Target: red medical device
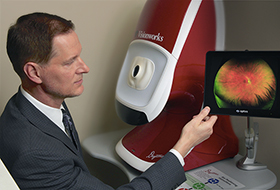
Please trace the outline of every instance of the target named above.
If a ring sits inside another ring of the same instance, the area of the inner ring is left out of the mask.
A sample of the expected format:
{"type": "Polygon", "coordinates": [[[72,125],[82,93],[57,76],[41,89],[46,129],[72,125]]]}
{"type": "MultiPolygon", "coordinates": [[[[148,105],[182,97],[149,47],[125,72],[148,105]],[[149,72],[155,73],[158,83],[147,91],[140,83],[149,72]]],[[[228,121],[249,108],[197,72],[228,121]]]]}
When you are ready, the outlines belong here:
{"type": "MultiPolygon", "coordinates": [[[[136,127],[122,138],[116,146],[116,150],[120,157],[133,167],[141,171],[145,171],[150,166],[166,154],[175,144],[179,138],[183,127],[195,115],[201,110],[203,102],[205,63],[206,51],[224,50],[225,30],[223,2],[211,0],[147,0],[137,26],[134,40],[130,44],[118,81],[116,91],[116,109],[119,116],[122,120],[136,127]]],[[[214,127],[213,135],[209,139],[198,145],[185,157],[185,171],[230,157],[234,157],[238,152],[238,140],[232,128],[229,116],[220,116],[214,127]]]]}

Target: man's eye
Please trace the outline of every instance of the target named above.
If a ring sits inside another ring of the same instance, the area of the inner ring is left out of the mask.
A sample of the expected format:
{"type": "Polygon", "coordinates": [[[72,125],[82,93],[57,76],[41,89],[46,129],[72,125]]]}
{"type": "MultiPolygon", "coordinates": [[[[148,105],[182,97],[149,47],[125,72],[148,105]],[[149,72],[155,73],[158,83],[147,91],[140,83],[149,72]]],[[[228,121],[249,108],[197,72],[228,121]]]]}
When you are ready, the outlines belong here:
{"type": "Polygon", "coordinates": [[[67,61],[63,64],[66,65],[72,65],[70,64],[74,63],[75,59],[72,59],[67,61]]]}
{"type": "Polygon", "coordinates": [[[68,60],[68,61],[65,62],[65,65],[70,65],[75,62],[78,58],[78,56],[77,56],[73,57],[73,58],[68,60]]]}
{"type": "Polygon", "coordinates": [[[66,65],[70,65],[75,61],[73,60],[66,62],[66,65]]]}

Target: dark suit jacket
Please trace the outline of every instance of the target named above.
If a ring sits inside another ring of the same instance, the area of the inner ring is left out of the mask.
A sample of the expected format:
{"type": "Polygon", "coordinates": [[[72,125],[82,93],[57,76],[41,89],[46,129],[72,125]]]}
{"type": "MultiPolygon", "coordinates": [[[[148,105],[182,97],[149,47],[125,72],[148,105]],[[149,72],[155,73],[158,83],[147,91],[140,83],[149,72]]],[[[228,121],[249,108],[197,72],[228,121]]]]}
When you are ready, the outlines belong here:
{"type": "MultiPolygon", "coordinates": [[[[50,120],[26,99],[19,90],[9,101],[0,119],[0,157],[21,189],[49,189],[99,189],[103,190],[112,188],[106,185],[95,177],[91,175],[83,159],[80,144],[77,150],[69,138],[50,120]]],[[[166,156],[155,164],[149,169],[130,183],[117,188],[120,189],[138,189],[145,190],[154,189],[163,190],[174,189],[183,182],[185,181],[184,171],[178,160],[172,153],[168,153],[166,156]]],[[[65,109],[69,112],[66,106],[64,102],[65,109]]]]}

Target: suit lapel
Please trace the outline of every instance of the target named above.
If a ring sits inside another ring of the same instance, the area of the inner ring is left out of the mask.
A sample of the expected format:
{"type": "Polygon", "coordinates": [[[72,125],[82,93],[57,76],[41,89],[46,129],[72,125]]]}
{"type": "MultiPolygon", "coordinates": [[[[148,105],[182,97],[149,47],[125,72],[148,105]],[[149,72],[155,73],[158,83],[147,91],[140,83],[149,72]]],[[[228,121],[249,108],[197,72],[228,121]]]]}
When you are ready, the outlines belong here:
{"type": "Polygon", "coordinates": [[[17,106],[21,112],[32,124],[43,132],[62,142],[77,155],[81,155],[81,153],[76,148],[72,142],[59,127],[55,124],[46,116],[41,112],[31,103],[25,98],[19,90],[16,99],[17,106]]]}

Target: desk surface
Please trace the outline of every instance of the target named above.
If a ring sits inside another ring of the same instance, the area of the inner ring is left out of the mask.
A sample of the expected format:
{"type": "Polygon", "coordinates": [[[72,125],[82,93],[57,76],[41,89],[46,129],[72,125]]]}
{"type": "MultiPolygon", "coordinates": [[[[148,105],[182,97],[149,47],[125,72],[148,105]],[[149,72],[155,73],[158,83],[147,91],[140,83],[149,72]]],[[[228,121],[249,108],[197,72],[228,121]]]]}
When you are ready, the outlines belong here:
{"type": "Polygon", "coordinates": [[[92,157],[107,161],[119,167],[128,177],[130,181],[137,176],[141,174],[142,173],[138,171],[127,164],[118,156],[115,150],[115,147],[118,141],[126,134],[131,130],[134,128],[132,127],[130,128],[126,128],[124,129],[111,132],[100,134],[95,135],[88,138],[83,141],[82,144],[83,147],[92,157]]]}
{"type": "Polygon", "coordinates": [[[19,189],[15,182],[6,168],[3,163],[1,159],[0,160],[0,189],[3,190],[19,190],[19,189]]]}
{"type": "MultiPolygon", "coordinates": [[[[127,174],[128,178],[131,180],[140,174],[140,172],[131,167],[127,164],[119,157],[115,151],[115,147],[118,141],[133,128],[127,128],[121,130],[95,135],[88,138],[82,143],[83,148],[92,156],[96,158],[104,160],[116,165],[127,174]]],[[[239,189],[269,189],[276,185],[277,179],[273,172],[267,169],[255,171],[249,171],[241,170],[236,167],[236,162],[243,156],[237,155],[236,157],[220,161],[210,164],[204,167],[208,167],[210,166],[215,168],[228,176],[229,176],[245,186],[245,187],[239,189]]],[[[186,175],[192,172],[193,170],[186,172],[186,175]]]]}

